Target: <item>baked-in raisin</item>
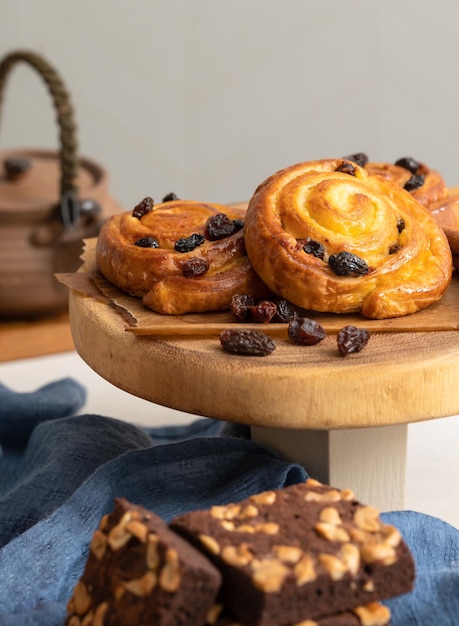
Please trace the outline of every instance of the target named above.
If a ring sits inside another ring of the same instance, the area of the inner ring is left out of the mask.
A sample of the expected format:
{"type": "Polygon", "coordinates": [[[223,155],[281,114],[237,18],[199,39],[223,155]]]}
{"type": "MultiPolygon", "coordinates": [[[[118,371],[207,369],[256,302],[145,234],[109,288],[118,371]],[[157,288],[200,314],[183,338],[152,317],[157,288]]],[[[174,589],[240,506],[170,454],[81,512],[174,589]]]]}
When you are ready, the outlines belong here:
{"type": "Polygon", "coordinates": [[[145,237],[140,239],[139,239],[133,244],[137,246],[137,247],[146,248],[157,248],[159,247],[159,243],[155,238],[151,237],[145,237]]]}
{"type": "Polygon", "coordinates": [[[325,251],[323,244],[314,240],[310,238],[306,238],[305,240],[302,240],[303,246],[302,244],[302,249],[308,254],[310,254],[322,260],[324,259],[325,251]]]}
{"type": "Polygon", "coordinates": [[[410,171],[413,175],[417,173],[421,166],[421,165],[418,161],[411,157],[405,157],[398,159],[394,164],[410,171]]]}
{"type": "Polygon", "coordinates": [[[177,195],[175,193],[171,192],[170,193],[164,196],[162,200],[163,203],[177,200],[179,199],[177,195]]]}
{"type": "Polygon", "coordinates": [[[389,247],[389,255],[391,255],[397,253],[399,250],[400,252],[401,246],[398,244],[394,244],[389,247]]]}
{"type": "Polygon", "coordinates": [[[335,171],[340,172],[354,176],[356,175],[356,168],[354,164],[349,162],[343,161],[336,169],[335,171]]]}
{"type": "Polygon", "coordinates": [[[406,182],[403,187],[404,189],[408,191],[412,191],[419,188],[424,184],[425,180],[425,176],[422,174],[413,174],[406,182]]]}
{"type": "Polygon", "coordinates": [[[145,197],[139,204],[135,206],[132,212],[132,216],[139,219],[152,210],[154,206],[154,200],[150,197],[145,197]]]}
{"type": "Polygon", "coordinates": [[[254,322],[259,323],[269,323],[274,316],[275,316],[277,311],[277,307],[275,303],[267,300],[262,300],[255,304],[250,307],[251,315],[254,322]]]}
{"type": "Polygon", "coordinates": [[[294,341],[303,345],[314,345],[320,342],[326,337],[326,333],[323,327],[315,320],[298,316],[289,321],[288,330],[288,337],[294,341]]]}
{"type": "Polygon", "coordinates": [[[245,329],[229,329],[221,332],[220,337],[221,344],[224,350],[230,353],[251,356],[266,356],[275,350],[276,344],[270,337],[263,333],[256,331],[245,329]]]}
{"type": "Polygon", "coordinates": [[[194,257],[184,262],[182,266],[182,273],[185,277],[190,278],[195,277],[202,276],[206,274],[209,268],[209,264],[206,260],[199,257],[194,257]]]}
{"type": "Polygon", "coordinates": [[[346,356],[351,353],[359,352],[367,345],[370,335],[369,330],[358,328],[352,325],[349,325],[342,328],[337,335],[337,343],[339,352],[342,356],[346,356]]]}
{"type": "Polygon", "coordinates": [[[405,228],[405,223],[403,219],[404,218],[401,218],[397,220],[397,229],[400,234],[405,228]]]}
{"type": "Polygon", "coordinates": [[[204,235],[195,233],[190,236],[186,238],[181,238],[175,242],[174,247],[176,251],[183,253],[189,252],[193,250],[204,243],[205,239],[204,235]]]}
{"type": "Polygon", "coordinates": [[[234,232],[237,232],[242,229],[244,225],[244,221],[241,219],[235,219],[234,221],[233,219],[234,228],[234,232]]]}
{"type": "Polygon", "coordinates": [[[347,251],[343,251],[330,256],[328,262],[330,267],[337,276],[357,276],[367,274],[369,270],[367,263],[358,256],[347,251]]]}
{"type": "Polygon", "coordinates": [[[297,316],[297,312],[291,303],[284,299],[282,299],[276,302],[276,313],[272,320],[274,322],[286,323],[297,316]]]}
{"type": "Polygon", "coordinates": [[[342,158],[344,158],[355,163],[361,167],[364,167],[368,162],[368,156],[364,153],[363,152],[359,152],[345,157],[342,158]]]}
{"type": "Polygon", "coordinates": [[[251,316],[251,308],[255,303],[254,299],[250,296],[245,294],[234,294],[232,298],[230,306],[230,310],[237,320],[241,321],[246,320],[251,316]]]}
{"type": "Polygon", "coordinates": [[[219,213],[208,218],[205,228],[205,235],[208,240],[215,241],[231,236],[235,231],[234,221],[223,213],[219,213]]]}

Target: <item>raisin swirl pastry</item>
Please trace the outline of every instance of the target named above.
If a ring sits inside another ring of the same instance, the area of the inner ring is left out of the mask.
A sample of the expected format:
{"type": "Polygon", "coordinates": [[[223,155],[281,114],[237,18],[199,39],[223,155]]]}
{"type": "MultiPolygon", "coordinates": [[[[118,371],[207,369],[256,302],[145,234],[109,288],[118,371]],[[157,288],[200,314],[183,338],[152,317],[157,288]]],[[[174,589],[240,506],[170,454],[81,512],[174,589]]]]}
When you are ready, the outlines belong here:
{"type": "Polygon", "coordinates": [[[378,175],[390,180],[398,184],[406,190],[424,206],[429,209],[431,205],[440,201],[447,197],[448,193],[448,189],[442,175],[437,171],[411,157],[402,157],[393,163],[387,162],[375,162],[369,161],[366,153],[357,153],[344,158],[346,158],[365,168],[370,175],[378,175]]]}
{"type": "Polygon", "coordinates": [[[264,297],[270,292],[253,270],[246,254],[242,227],[245,214],[245,209],[201,202],[175,199],[155,205],[151,198],[146,198],[131,211],[115,215],[106,222],[99,233],[96,249],[96,264],[103,276],[122,290],[140,298],[146,307],[161,314],[177,314],[223,310],[229,308],[232,296],[237,293],[246,293],[256,298],[264,297]]]}
{"type": "Polygon", "coordinates": [[[452,273],[452,259],[448,243],[442,230],[427,210],[399,185],[380,176],[372,175],[355,163],[344,159],[325,159],[293,165],[272,175],[258,187],[249,203],[244,226],[247,253],[255,270],[273,292],[298,306],[315,311],[341,313],[360,312],[367,318],[381,319],[411,314],[440,299],[450,282],[452,273]]]}

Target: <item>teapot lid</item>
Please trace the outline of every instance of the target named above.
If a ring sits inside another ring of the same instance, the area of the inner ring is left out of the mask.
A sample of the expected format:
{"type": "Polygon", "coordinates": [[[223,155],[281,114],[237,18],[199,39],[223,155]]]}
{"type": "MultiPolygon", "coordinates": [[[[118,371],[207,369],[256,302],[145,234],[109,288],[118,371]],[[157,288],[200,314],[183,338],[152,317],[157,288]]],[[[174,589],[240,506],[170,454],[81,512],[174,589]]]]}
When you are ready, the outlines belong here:
{"type": "MultiPolygon", "coordinates": [[[[16,219],[31,219],[36,222],[45,219],[60,203],[60,189],[61,167],[58,153],[50,150],[26,149],[12,149],[0,151],[0,222],[6,220],[10,223],[16,219]]],[[[80,158],[76,183],[80,200],[90,199],[102,204],[107,191],[107,173],[100,165],[86,158],[80,158]]]]}

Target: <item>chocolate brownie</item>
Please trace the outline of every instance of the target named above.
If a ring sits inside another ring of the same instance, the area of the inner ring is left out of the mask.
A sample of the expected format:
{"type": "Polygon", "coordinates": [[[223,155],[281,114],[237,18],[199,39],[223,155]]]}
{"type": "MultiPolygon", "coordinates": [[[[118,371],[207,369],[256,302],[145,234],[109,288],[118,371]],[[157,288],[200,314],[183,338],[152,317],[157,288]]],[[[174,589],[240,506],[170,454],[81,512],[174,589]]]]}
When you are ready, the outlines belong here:
{"type": "Polygon", "coordinates": [[[103,626],[133,626],[139,624],[154,624],[158,626],[194,626],[204,623],[209,610],[214,605],[221,581],[220,573],[203,555],[169,529],[166,523],[158,516],[121,498],[116,500],[113,512],[103,517],[92,538],[89,555],[82,576],[75,586],[72,598],[68,601],[66,626],[103,626]]]}
{"type": "MultiPolygon", "coordinates": [[[[357,607],[352,610],[313,620],[304,620],[288,626],[390,626],[390,610],[385,606],[377,602],[374,602],[367,605],[357,607]]],[[[206,626],[246,626],[220,605],[215,605],[211,610],[208,615],[206,626]]]]}
{"type": "Polygon", "coordinates": [[[339,490],[310,479],[303,483],[254,495],[241,502],[212,507],[208,510],[189,512],[172,520],[170,527],[206,554],[221,571],[223,579],[219,601],[233,613],[238,620],[251,626],[282,626],[333,614],[410,591],[413,587],[415,574],[414,561],[397,528],[383,523],[376,508],[359,503],[350,490],[339,490]]]}

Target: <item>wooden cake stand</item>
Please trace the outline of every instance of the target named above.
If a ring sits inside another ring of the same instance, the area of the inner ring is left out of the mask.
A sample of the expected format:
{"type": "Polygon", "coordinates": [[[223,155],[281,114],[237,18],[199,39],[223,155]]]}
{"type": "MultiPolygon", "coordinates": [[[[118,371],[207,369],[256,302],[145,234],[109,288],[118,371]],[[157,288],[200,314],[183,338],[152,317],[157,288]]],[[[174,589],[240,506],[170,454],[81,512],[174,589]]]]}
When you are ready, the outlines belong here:
{"type": "Polygon", "coordinates": [[[360,500],[373,504],[383,511],[401,509],[404,505],[407,428],[408,423],[459,414],[459,331],[373,333],[364,351],[342,358],[337,351],[336,335],[330,335],[318,345],[306,347],[293,344],[286,335],[276,338],[277,349],[267,357],[243,357],[224,353],[217,336],[139,336],[127,331],[124,318],[111,307],[96,299],[71,290],[69,306],[72,334],[76,349],[89,366],[114,385],[134,395],[164,406],[194,414],[249,425],[253,439],[267,446],[288,459],[302,464],[311,476],[334,486],[352,488],[360,500]]]}

